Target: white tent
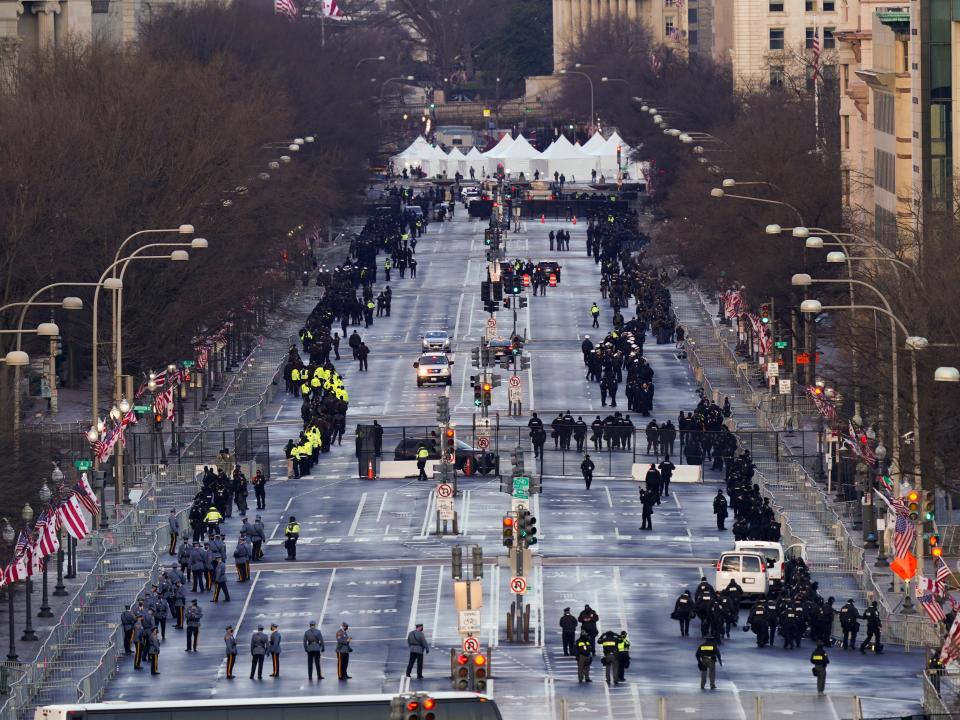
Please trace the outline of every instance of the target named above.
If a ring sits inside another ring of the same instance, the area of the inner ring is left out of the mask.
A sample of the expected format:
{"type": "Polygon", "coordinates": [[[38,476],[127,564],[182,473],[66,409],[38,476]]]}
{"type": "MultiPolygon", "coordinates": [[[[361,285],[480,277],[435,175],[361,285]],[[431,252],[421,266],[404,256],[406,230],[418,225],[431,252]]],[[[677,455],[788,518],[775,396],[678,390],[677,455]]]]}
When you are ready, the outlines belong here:
{"type": "Polygon", "coordinates": [[[421,166],[424,160],[432,155],[432,149],[430,145],[422,136],[418,136],[409,146],[400,153],[392,158],[396,171],[400,171],[404,168],[408,169],[421,166]]]}
{"type": "Polygon", "coordinates": [[[485,164],[484,168],[487,174],[493,175],[507,150],[514,142],[512,136],[507,132],[494,147],[488,151],[482,154],[485,160],[485,164]]]}
{"type": "Polygon", "coordinates": [[[585,152],[592,155],[599,154],[606,146],[606,141],[600,132],[596,131],[594,134],[582,147],[585,152]]]}
{"type": "Polygon", "coordinates": [[[482,153],[476,147],[472,147],[466,155],[466,159],[464,175],[468,177],[471,166],[474,170],[475,179],[482,179],[485,167],[485,159],[482,153]]]}
{"type": "Polygon", "coordinates": [[[590,171],[595,167],[595,159],[583,151],[580,146],[571,144],[567,138],[561,134],[542,154],[542,158],[547,161],[547,168],[546,173],[549,179],[553,177],[554,172],[558,172],[564,175],[569,182],[573,182],[578,175],[581,182],[585,182],[590,176],[590,171]]]}
{"type": "Polygon", "coordinates": [[[433,177],[439,174],[442,174],[445,169],[448,158],[447,154],[437,146],[429,146],[422,154],[423,161],[422,166],[428,177],[433,177]]]}
{"type": "Polygon", "coordinates": [[[522,172],[527,180],[532,180],[535,169],[545,175],[547,168],[547,163],[542,158],[542,154],[528,142],[521,133],[504,152],[499,161],[504,167],[505,172],[512,178],[518,178],[522,172]]]}
{"type": "Polygon", "coordinates": [[[466,157],[458,147],[452,147],[447,155],[444,167],[441,172],[445,169],[448,178],[453,178],[458,172],[462,175],[466,173],[466,157]]]}

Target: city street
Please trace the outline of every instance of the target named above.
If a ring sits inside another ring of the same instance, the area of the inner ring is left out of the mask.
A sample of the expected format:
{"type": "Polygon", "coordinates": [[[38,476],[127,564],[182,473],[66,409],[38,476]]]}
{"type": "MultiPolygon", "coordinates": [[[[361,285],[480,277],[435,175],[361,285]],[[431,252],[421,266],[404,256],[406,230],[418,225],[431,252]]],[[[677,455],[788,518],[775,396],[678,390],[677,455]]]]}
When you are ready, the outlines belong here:
{"type": "MultiPolygon", "coordinates": [[[[554,719],[563,698],[570,713],[613,718],[657,718],[659,698],[665,696],[668,717],[756,718],[756,694],[762,694],[764,717],[845,718],[853,714],[852,695],[861,696],[865,716],[894,715],[918,711],[923,654],[890,645],[881,657],[832,648],[826,696],[817,698],[809,661],[810,641],[797,650],[755,647],[752,634],[737,631],[723,644],[717,691],[701,692],[694,654],[700,633],[682,639],[670,615],[676,597],[705,575],[712,583],[718,553],[733,546],[732,535],[717,531],[710,504],[723,478],[707,471],[704,484],[675,484],[654,515],[652,532],[641,531],[637,483],[628,479],[629,453],[617,460],[618,478],[604,479],[605,459],[589,492],[584,490],[575,453],[567,453],[566,477],[548,474],[531,505],[540,531],[528,592],[534,643],[508,645],[503,625],[512,597],[500,534],[502,516],[511,506],[495,475],[460,478],[460,536],[434,536],[434,482],[358,479],[353,428],[376,419],[386,427],[435,424],[436,397],[447,393],[454,422],[469,428],[473,409],[470,349],[479,343],[487,318],[478,295],[486,270],[482,224],[469,221],[460,204],[454,222],[431,224],[417,245],[417,278],[392,277],[392,314],[359,331],[370,348],[370,373],[359,373],[344,342],[337,366],[351,395],[344,443],[322,458],[310,476],[288,481],[282,447],[301,430],[300,399],[281,395],[267,414],[274,458],[263,519],[271,538],[249,584],[238,584],[231,563],[227,563],[231,603],[211,604],[209,595],[186,593],[204,610],[198,653],[185,653],[185,634],[168,626],[157,678],[124,661],[104,700],[132,700],[449,690],[449,655],[459,645],[449,550],[456,544],[484,547],[483,639],[492,649],[492,691],[505,718],[554,719]],[[593,684],[577,684],[575,660],[563,657],[558,620],[565,606],[576,616],[586,603],[599,612],[601,629],[628,630],[632,645],[628,684],[607,688],[598,659],[592,667],[593,684]],[[447,329],[453,339],[453,381],[449,388],[417,388],[412,364],[419,356],[422,332],[447,329]],[[256,627],[276,622],[284,638],[280,679],[249,680],[249,640],[256,627]],[[421,622],[431,646],[423,681],[405,679],[406,632],[421,622]],[[316,620],[326,642],[322,682],[308,683],[301,640],[310,620],[316,620]],[[353,640],[349,682],[337,681],[333,637],[340,622],[348,622],[353,640]],[[233,681],[226,680],[222,637],[227,624],[234,624],[240,650],[233,681]],[[284,562],[283,526],[291,514],[302,524],[296,563],[284,562]]],[[[519,312],[517,327],[533,360],[530,371],[522,371],[523,417],[507,418],[507,370],[492,403],[502,425],[524,425],[535,410],[546,423],[565,409],[589,423],[602,409],[597,386],[584,379],[580,344],[585,334],[599,340],[610,327],[611,308],[599,296],[599,267],[584,252],[586,220],[575,224],[529,223],[521,234],[507,233],[507,257],[559,260],[563,281],[540,298],[526,292],[530,306],[519,312]],[[563,227],[572,234],[570,252],[549,252],[546,232],[563,227]],[[590,304],[595,301],[603,310],[600,330],[591,329],[590,304]]],[[[644,352],[655,372],[654,416],[660,423],[694,407],[696,386],[686,361],[677,359],[673,344],[658,345],[649,336],[644,352]]],[[[236,513],[224,524],[230,554],[241,522],[236,513]]],[[[509,335],[513,313],[502,309],[497,317],[501,335],[509,335]]],[[[508,466],[509,447],[500,446],[501,467],[508,466]]],[[[393,448],[384,443],[384,459],[392,459],[393,448]]],[[[384,288],[381,268],[374,292],[384,288]]],[[[823,587],[845,587],[839,578],[823,587]]],[[[634,416],[640,429],[650,419],[634,416]]]]}

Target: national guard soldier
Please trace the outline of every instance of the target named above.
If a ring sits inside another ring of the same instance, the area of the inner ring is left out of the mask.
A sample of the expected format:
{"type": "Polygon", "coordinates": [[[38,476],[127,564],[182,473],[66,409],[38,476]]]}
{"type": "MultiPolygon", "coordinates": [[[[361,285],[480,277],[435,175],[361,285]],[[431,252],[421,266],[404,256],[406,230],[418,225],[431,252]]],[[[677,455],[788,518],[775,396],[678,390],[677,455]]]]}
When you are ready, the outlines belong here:
{"type": "Polygon", "coordinates": [[[193,599],[190,606],[186,611],[187,633],[186,639],[187,643],[186,651],[190,651],[197,652],[197,647],[201,617],[203,616],[202,610],[197,604],[197,600],[193,599]]]}
{"type": "Polygon", "coordinates": [[[578,677],[578,682],[582,683],[587,682],[592,682],[589,676],[590,668],[593,658],[593,644],[590,638],[585,632],[581,632],[580,636],[576,644],[576,653],[578,677]]]}
{"type": "Polygon", "coordinates": [[[280,666],[281,644],[282,637],[276,624],[270,624],[271,633],[269,637],[269,645],[268,649],[271,655],[273,667],[273,672],[270,677],[280,677],[280,666]]]}
{"type": "Polygon", "coordinates": [[[829,661],[822,644],[818,643],[813,652],[810,659],[813,666],[813,674],[817,679],[817,691],[819,695],[824,693],[827,668],[829,661]]]}
{"type": "Polygon", "coordinates": [[[862,617],[866,621],[867,625],[866,637],[860,647],[860,652],[864,654],[872,639],[875,654],[881,654],[883,647],[881,640],[881,620],[877,601],[872,601],[869,607],[865,609],[862,617]]]}
{"type": "Polygon", "coordinates": [[[294,516],[290,516],[288,524],[285,529],[285,533],[286,539],[284,544],[287,552],[287,556],[286,560],[291,561],[296,561],[296,546],[300,531],[300,526],[296,521],[294,516]]]}
{"type": "Polygon", "coordinates": [[[417,679],[423,679],[423,670],[424,654],[429,653],[429,647],[423,629],[423,623],[418,623],[415,628],[408,633],[407,640],[409,652],[409,657],[406,672],[408,678],[415,663],[417,667],[417,679]]]}
{"type": "Polygon", "coordinates": [[[123,630],[124,651],[126,655],[134,654],[131,646],[131,642],[133,638],[133,633],[136,622],[136,617],[130,609],[130,605],[126,605],[124,610],[121,614],[121,623],[123,630]]]}
{"type": "Polygon", "coordinates": [[[168,517],[168,525],[170,538],[169,549],[169,555],[175,555],[176,553],[177,542],[180,532],[180,522],[175,508],[171,508],[168,517]]]}
{"type": "Polygon", "coordinates": [[[629,668],[630,662],[630,657],[629,653],[630,647],[630,642],[627,636],[627,631],[624,630],[620,632],[617,644],[618,667],[618,682],[625,682],[625,670],[629,668]]]}
{"type": "Polygon", "coordinates": [[[226,665],[226,679],[231,680],[235,678],[233,671],[235,665],[237,654],[237,642],[234,633],[234,628],[231,626],[227,626],[224,638],[225,645],[226,665]]]}
{"type": "Polygon", "coordinates": [[[312,682],[314,669],[315,667],[318,680],[324,680],[321,669],[321,657],[322,653],[325,649],[323,638],[321,633],[316,626],[316,621],[310,621],[308,630],[304,633],[303,642],[304,651],[308,654],[308,679],[312,682]]]}
{"type": "Polygon", "coordinates": [[[716,689],[715,675],[717,661],[722,667],[722,659],[716,638],[703,640],[696,651],[696,657],[700,674],[700,683],[701,689],[705,689],[706,682],[709,676],[710,686],[711,689],[716,689]]]}
{"type": "Polygon", "coordinates": [[[217,560],[213,571],[214,577],[214,591],[212,600],[210,602],[215,603],[219,601],[219,597],[222,591],[224,597],[224,601],[229,603],[230,597],[227,585],[225,563],[217,560]]]}
{"type": "Polygon", "coordinates": [[[842,647],[851,649],[856,646],[856,639],[859,629],[859,621],[860,615],[851,597],[844,606],[840,609],[839,614],[840,622],[843,633],[843,638],[842,647]]]}
{"type": "Polygon", "coordinates": [[[351,679],[347,672],[349,661],[349,655],[352,651],[351,642],[352,638],[349,636],[347,623],[343,622],[340,629],[336,632],[336,648],[338,668],[338,676],[339,680],[344,680],[351,679]]]}
{"type": "Polygon", "coordinates": [[[159,668],[160,639],[158,629],[154,627],[148,639],[148,653],[151,665],[151,675],[159,675],[159,668]]]}
{"type": "Polygon", "coordinates": [[[250,675],[250,679],[253,680],[256,673],[258,679],[262,680],[262,674],[264,658],[266,654],[269,643],[267,635],[263,632],[264,628],[261,624],[251,638],[251,651],[252,661],[250,675]]]}
{"type": "Polygon", "coordinates": [[[619,684],[618,655],[618,648],[619,636],[612,631],[608,630],[601,635],[599,640],[602,651],[602,663],[605,669],[605,678],[608,685],[613,684],[619,684]]]}

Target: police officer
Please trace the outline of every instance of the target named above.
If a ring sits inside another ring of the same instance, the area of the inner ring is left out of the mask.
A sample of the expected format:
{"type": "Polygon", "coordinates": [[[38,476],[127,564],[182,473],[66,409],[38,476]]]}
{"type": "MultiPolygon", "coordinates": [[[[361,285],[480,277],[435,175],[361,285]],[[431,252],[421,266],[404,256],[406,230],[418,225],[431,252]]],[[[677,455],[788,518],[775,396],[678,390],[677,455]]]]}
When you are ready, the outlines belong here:
{"type": "Polygon", "coordinates": [[[288,524],[285,529],[286,540],[284,545],[287,552],[287,556],[286,560],[291,561],[296,561],[296,546],[300,531],[300,526],[296,521],[295,516],[290,516],[288,524]]]}
{"type": "Polygon", "coordinates": [[[813,674],[817,679],[817,691],[819,695],[824,693],[827,668],[829,661],[822,644],[818,643],[811,655],[810,661],[813,665],[813,674]]]}
{"type": "Polygon", "coordinates": [[[270,677],[280,677],[280,666],[281,644],[282,637],[276,624],[270,624],[271,633],[269,637],[269,651],[271,655],[273,667],[273,672],[270,677]]]}
{"type": "Polygon", "coordinates": [[[600,309],[595,301],[591,306],[590,311],[592,318],[592,327],[599,328],[599,321],[600,309]]]}
{"type": "Polygon", "coordinates": [[[576,644],[576,652],[578,679],[578,683],[592,682],[589,676],[593,657],[593,644],[590,638],[585,632],[581,632],[580,636],[576,644]]]}
{"type": "Polygon", "coordinates": [[[226,667],[226,679],[231,680],[235,677],[233,673],[237,655],[237,642],[234,634],[234,630],[233,626],[227,626],[224,638],[225,645],[226,667]]]}
{"type": "Polygon", "coordinates": [[[143,625],[142,617],[137,617],[132,631],[132,635],[134,644],[134,669],[141,670],[141,662],[145,652],[146,632],[143,625]]]}
{"type": "Polygon", "coordinates": [[[618,661],[617,665],[618,671],[618,682],[625,682],[624,672],[630,666],[630,657],[629,653],[630,647],[630,642],[627,636],[627,631],[623,630],[620,633],[617,643],[617,651],[618,661]]]}
{"type": "Polygon", "coordinates": [[[429,453],[425,446],[421,443],[418,447],[416,454],[416,458],[418,471],[418,481],[426,481],[427,477],[425,472],[425,468],[429,453]]]}
{"type": "Polygon", "coordinates": [[[227,586],[225,568],[225,563],[221,561],[217,560],[214,567],[213,578],[215,587],[212,600],[210,602],[214,603],[218,602],[221,592],[223,593],[225,602],[230,602],[230,596],[227,586]]]}
{"type": "Polygon", "coordinates": [[[710,686],[711,689],[716,689],[715,675],[717,662],[722,666],[722,659],[718,643],[716,639],[706,639],[697,647],[696,656],[700,673],[700,683],[701,689],[705,689],[706,682],[709,676],[710,686]]]}
{"type": "Polygon", "coordinates": [[[768,620],[766,608],[766,598],[760,598],[753,605],[748,616],[747,625],[756,635],[758,647],[766,647],[768,639],[768,620]]]}
{"type": "Polygon", "coordinates": [[[199,591],[203,592],[207,589],[206,584],[206,573],[204,568],[205,558],[203,550],[200,547],[199,542],[194,542],[190,552],[190,567],[192,578],[192,592],[198,592],[198,584],[199,586],[199,591]]]}
{"type": "Polygon", "coordinates": [[[349,636],[347,623],[343,622],[338,630],[336,634],[336,649],[338,668],[338,680],[344,680],[351,679],[347,672],[349,661],[349,655],[352,651],[351,642],[352,638],[349,636]]]}
{"type": "Polygon", "coordinates": [[[262,545],[265,540],[265,528],[260,515],[257,515],[254,523],[251,535],[249,536],[252,543],[252,560],[257,561],[261,560],[264,554],[262,550],[262,545]]]}
{"type": "Polygon", "coordinates": [[[168,527],[170,536],[169,551],[169,555],[176,555],[176,550],[177,542],[180,532],[180,522],[176,512],[175,508],[171,508],[168,517],[168,527]]]}
{"type": "Polygon", "coordinates": [[[197,604],[197,600],[193,599],[186,612],[187,632],[186,638],[187,642],[187,646],[186,650],[196,652],[198,640],[201,619],[203,615],[202,610],[197,604]]]}
{"type": "Polygon", "coordinates": [[[208,536],[212,537],[218,534],[219,525],[223,520],[223,516],[215,505],[211,505],[204,517],[204,524],[206,525],[208,536]]]}
{"type": "Polygon", "coordinates": [[[263,474],[262,470],[258,469],[252,480],[258,510],[265,509],[265,486],[266,480],[263,474]]]}
{"type": "Polygon", "coordinates": [[[262,674],[264,658],[266,654],[269,643],[267,635],[263,632],[264,628],[261,624],[252,636],[251,641],[251,655],[252,659],[250,675],[250,680],[254,679],[255,673],[258,679],[262,680],[262,674]]]}
{"type": "Polygon", "coordinates": [[[308,630],[304,633],[303,642],[304,651],[307,653],[308,665],[308,679],[312,682],[314,669],[315,667],[318,680],[324,680],[321,669],[321,655],[325,648],[323,638],[321,633],[316,626],[316,621],[310,621],[308,630]]]}
{"type": "Polygon", "coordinates": [[[945,671],[945,665],[941,659],[941,654],[942,648],[937,648],[932,653],[927,663],[927,674],[931,683],[939,696],[941,692],[941,678],[945,671]]]}
{"type": "Polygon", "coordinates": [[[131,647],[131,642],[133,639],[133,633],[136,622],[136,617],[130,609],[130,605],[126,605],[124,610],[121,614],[121,623],[123,630],[124,651],[126,655],[130,655],[134,652],[131,647]]]}
{"type": "Polygon", "coordinates": [[[851,597],[844,606],[840,609],[839,613],[841,628],[843,632],[843,636],[842,647],[851,649],[856,646],[856,639],[859,629],[859,621],[860,615],[851,597]]]}
{"type": "Polygon", "coordinates": [[[613,684],[619,684],[618,651],[619,635],[609,630],[600,635],[599,641],[602,652],[602,663],[605,669],[605,678],[608,685],[613,684]]]}
{"type": "Polygon", "coordinates": [[[586,490],[589,490],[592,482],[595,465],[588,454],[585,454],[584,459],[581,464],[581,469],[585,483],[586,490]]]}
{"type": "Polygon", "coordinates": [[[233,554],[238,576],[238,582],[246,582],[249,578],[250,551],[245,541],[245,537],[241,534],[233,554]]]}
{"type": "Polygon", "coordinates": [[[728,516],[728,506],[727,501],[723,493],[722,489],[719,489],[713,501],[713,512],[716,516],[717,530],[721,531],[725,530],[725,521],[728,516]]]}
{"type": "Polygon", "coordinates": [[[679,622],[680,626],[681,637],[689,636],[689,629],[691,617],[694,613],[694,603],[689,590],[685,589],[676,602],[672,617],[679,622]]]}
{"type": "Polygon", "coordinates": [[[423,631],[423,624],[417,623],[415,629],[408,632],[407,641],[409,652],[409,657],[406,672],[406,677],[410,677],[412,669],[415,663],[417,667],[417,679],[423,679],[423,670],[424,654],[429,653],[429,647],[423,631]]]}
{"type": "Polygon", "coordinates": [[[576,632],[578,624],[577,620],[571,613],[569,607],[563,609],[563,614],[559,621],[562,632],[562,643],[564,656],[577,655],[575,646],[576,640],[576,632]]]}
{"type": "Polygon", "coordinates": [[[872,639],[875,654],[881,654],[883,647],[881,640],[881,621],[878,606],[878,602],[874,600],[869,607],[864,610],[863,617],[867,624],[866,636],[860,647],[860,652],[865,654],[866,650],[872,639]]]}
{"type": "Polygon", "coordinates": [[[158,628],[154,627],[148,638],[148,654],[151,665],[151,675],[159,675],[159,669],[160,638],[158,628]]]}

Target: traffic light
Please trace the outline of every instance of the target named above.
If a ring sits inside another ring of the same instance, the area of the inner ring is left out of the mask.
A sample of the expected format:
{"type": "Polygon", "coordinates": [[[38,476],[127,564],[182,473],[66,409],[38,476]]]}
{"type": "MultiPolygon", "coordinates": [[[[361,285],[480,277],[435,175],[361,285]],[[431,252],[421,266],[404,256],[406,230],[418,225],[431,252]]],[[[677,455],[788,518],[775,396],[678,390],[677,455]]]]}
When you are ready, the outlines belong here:
{"type": "Polygon", "coordinates": [[[483,576],[483,551],[481,546],[475,545],[472,549],[472,561],[473,579],[481,579],[483,576]]]}
{"type": "Polygon", "coordinates": [[[518,533],[520,541],[524,546],[528,547],[537,543],[537,537],[536,518],[532,516],[528,510],[520,510],[518,513],[518,533]]]}
{"type": "Polygon", "coordinates": [[[497,302],[501,301],[503,298],[503,285],[501,281],[491,282],[492,299],[497,302]]]}
{"type": "Polygon", "coordinates": [[[447,462],[453,463],[456,459],[456,429],[449,427],[445,430],[444,445],[444,452],[443,459],[447,462]]]}
{"type": "Polygon", "coordinates": [[[524,461],[522,448],[518,447],[511,451],[511,477],[520,477],[524,475],[524,461]]]}
{"type": "Polygon", "coordinates": [[[933,491],[926,490],[923,494],[923,519],[926,521],[933,521],[935,518],[935,495],[933,491]]]}
{"type": "Polygon", "coordinates": [[[442,425],[448,423],[450,419],[449,400],[448,396],[440,396],[437,400],[437,411],[436,415],[437,423],[442,425]]]}
{"type": "Polygon", "coordinates": [[[519,299],[518,309],[522,309],[526,308],[528,304],[528,300],[526,297],[522,296],[519,299]]]}
{"type": "Polygon", "coordinates": [[[487,657],[483,654],[478,653],[472,656],[470,664],[470,677],[469,690],[476,692],[485,692],[487,685],[488,668],[487,667],[487,657]]]}
{"type": "Polygon", "coordinates": [[[483,403],[482,390],[480,382],[473,385],[474,393],[474,403],[476,407],[481,407],[483,403]]]}
{"type": "Polygon", "coordinates": [[[480,366],[480,347],[475,347],[471,349],[471,362],[472,366],[479,368],[480,366]]]}
{"type": "Polygon", "coordinates": [[[522,291],[523,287],[521,278],[515,274],[511,278],[511,293],[515,295],[519,295],[522,291]]]}
{"type": "Polygon", "coordinates": [[[513,517],[509,515],[503,517],[502,541],[503,547],[512,548],[514,544],[514,526],[515,522],[513,517]]]}
{"type": "Polygon", "coordinates": [[[919,494],[916,490],[910,490],[907,495],[907,506],[910,520],[916,522],[919,518],[920,509],[919,494]]]}
{"type": "Polygon", "coordinates": [[[931,533],[928,538],[928,542],[931,556],[936,557],[941,557],[943,552],[941,545],[939,533],[931,533]]]}
{"type": "Polygon", "coordinates": [[[510,297],[507,297],[503,298],[503,307],[506,309],[510,309],[511,305],[511,301],[510,297]]]}
{"type": "Polygon", "coordinates": [[[485,407],[491,405],[492,399],[492,385],[488,382],[484,382],[482,385],[482,403],[485,407]]]}
{"type": "Polygon", "coordinates": [[[459,544],[451,548],[451,554],[452,558],[451,563],[451,572],[453,579],[461,579],[463,576],[462,548],[459,544]]]}
{"type": "Polygon", "coordinates": [[[500,307],[498,303],[492,300],[484,302],[483,306],[485,312],[492,314],[497,312],[500,307]]]}
{"type": "Polygon", "coordinates": [[[481,299],[483,302],[487,302],[491,300],[491,283],[488,281],[481,281],[481,299]]]}
{"type": "MultiPolygon", "coordinates": [[[[522,351],[522,349],[519,337],[515,336],[511,342],[511,351],[513,355],[519,355],[522,351]]],[[[520,299],[523,300],[523,298],[520,299]]]]}
{"type": "Polygon", "coordinates": [[[770,323],[770,304],[762,304],[760,307],[760,318],[762,323],[766,324],[770,323]]]}
{"type": "Polygon", "coordinates": [[[526,370],[530,368],[531,361],[529,355],[520,355],[520,370],[526,370]]]}
{"type": "Polygon", "coordinates": [[[470,662],[470,657],[465,654],[458,654],[455,659],[455,664],[453,670],[453,688],[457,691],[464,691],[468,690],[470,683],[470,670],[469,666],[470,662]]]}

